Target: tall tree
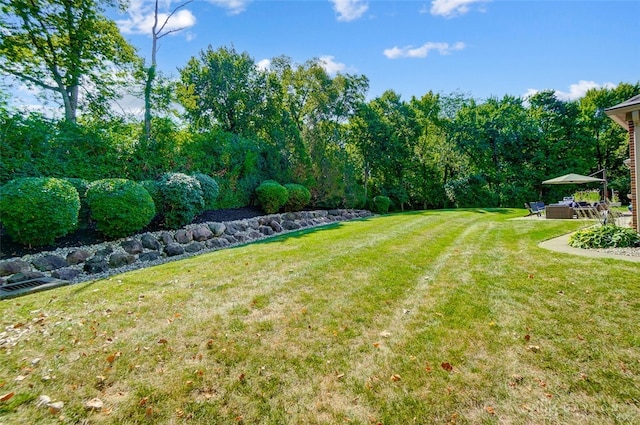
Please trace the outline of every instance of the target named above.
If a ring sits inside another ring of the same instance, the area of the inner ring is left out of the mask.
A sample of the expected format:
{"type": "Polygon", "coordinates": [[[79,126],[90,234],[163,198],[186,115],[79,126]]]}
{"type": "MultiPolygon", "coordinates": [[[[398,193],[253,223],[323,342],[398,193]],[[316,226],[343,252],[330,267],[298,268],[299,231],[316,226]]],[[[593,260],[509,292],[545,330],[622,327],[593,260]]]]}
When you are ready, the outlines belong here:
{"type": "Polygon", "coordinates": [[[152,94],[154,81],[157,75],[157,55],[159,47],[158,44],[160,40],[168,35],[184,30],[187,27],[182,27],[167,29],[167,26],[172,17],[181,9],[194,0],[188,0],[173,8],[170,13],[166,14],[163,19],[159,12],[159,0],[155,0],[154,3],[153,25],[151,31],[152,42],[151,57],[151,61],[150,66],[146,68],[145,73],[144,104],[145,104],[144,119],[144,128],[145,138],[148,142],[151,138],[152,104],[152,94]]]}
{"type": "Polygon", "coordinates": [[[5,0],[0,10],[0,26],[4,28],[0,43],[0,70],[17,78],[29,86],[54,94],[61,100],[64,106],[66,120],[75,123],[82,96],[92,105],[103,105],[115,95],[114,89],[118,67],[132,65],[136,60],[135,50],[122,36],[114,22],[103,16],[103,6],[118,6],[117,0],[5,0]]]}
{"type": "Polygon", "coordinates": [[[234,48],[222,47],[216,50],[210,46],[201,52],[198,58],[192,57],[184,68],[179,69],[181,78],[178,90],[178,98],[186,110],[187,117],[197,130],[203,130],[216,127],[228,132],[246,137],[255,137],[265,99],[266,74],[257,68],[253,58],[247,52],[237,53],[234,48]]]}

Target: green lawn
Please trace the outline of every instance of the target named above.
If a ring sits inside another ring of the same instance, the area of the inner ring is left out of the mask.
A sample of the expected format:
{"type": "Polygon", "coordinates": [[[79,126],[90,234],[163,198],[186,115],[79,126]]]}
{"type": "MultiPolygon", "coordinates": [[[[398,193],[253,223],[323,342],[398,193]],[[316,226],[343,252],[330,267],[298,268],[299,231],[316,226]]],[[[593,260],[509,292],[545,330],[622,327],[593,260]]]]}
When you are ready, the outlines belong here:
{"type": "Polygon", "coordinates": [[[547,251],[536,246],[540,241],[572,231],[585,224],[575,220],[510,220],[525,213],[521,210],[459,210],[397,214],[331,225],[96,281],[0,302],[2,325],[0,336],[0,423],[165,424],[449,424],[640,424],[640,264],[608,259],[594,259],[547,251]],[[44,395],[64,406],[47,407],[39,398],[44,395]],[[87,402],[95,398],[96,409],[88,409],[87,402]]]}

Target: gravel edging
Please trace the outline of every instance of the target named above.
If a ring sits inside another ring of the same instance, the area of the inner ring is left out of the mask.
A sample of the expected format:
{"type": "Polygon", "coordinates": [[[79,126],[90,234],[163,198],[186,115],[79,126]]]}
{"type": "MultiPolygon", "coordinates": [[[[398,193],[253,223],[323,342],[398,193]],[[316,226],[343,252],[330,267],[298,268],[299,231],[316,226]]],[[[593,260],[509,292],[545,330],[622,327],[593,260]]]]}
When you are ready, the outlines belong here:
{"type": "Polygon", "coordinates": [[[373,215],[369,210],[336,209],[275,214],[240,220],[191,224],[178,230],[149,232],[131,236],[117,240],[87,246],[59,248],[55,250],[12,258],[0,261],[0,285],[47,277],[64,280],[71,284],[101,279],[126,272],[179,260],[222,249],[231,248],[301,230],[324,226],[337,222],[365,218],[373,215]],[[78,264],[69,263],[70,254],[77,254],[83,252],[78,264]],[[102,267],[93,272],[91,264],[100,264],[102,267]],[[142,244],[143,236],[146,240],[144,248],[142,244]]]}

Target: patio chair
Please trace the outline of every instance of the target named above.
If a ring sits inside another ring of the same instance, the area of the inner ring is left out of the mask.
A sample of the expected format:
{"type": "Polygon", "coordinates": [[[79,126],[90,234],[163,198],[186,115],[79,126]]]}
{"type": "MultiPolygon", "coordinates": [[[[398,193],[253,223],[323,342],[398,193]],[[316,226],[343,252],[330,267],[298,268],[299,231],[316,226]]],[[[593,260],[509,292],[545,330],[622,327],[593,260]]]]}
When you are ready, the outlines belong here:
{"type": "Polygon", "coordinates": [[[533,202],[529,203],[524,203],[525,207],[529,212],[528,216],[534,215],[535,214],[540,217],[543,212],[545,211],[545,206],[544,202],[533,202]]]}

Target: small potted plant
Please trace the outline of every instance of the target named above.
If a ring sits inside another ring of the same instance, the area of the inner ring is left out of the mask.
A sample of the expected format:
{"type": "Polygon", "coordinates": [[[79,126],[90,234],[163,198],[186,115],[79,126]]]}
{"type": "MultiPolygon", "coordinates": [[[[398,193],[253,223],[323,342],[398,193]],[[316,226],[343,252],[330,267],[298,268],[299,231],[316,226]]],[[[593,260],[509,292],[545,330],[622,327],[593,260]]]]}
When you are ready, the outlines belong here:
{"type": "Polygon", "coordinates": [[[621,206],[621,203],[618,192],[614,191],[612,191],[612,195],[611,199],[610,206],[617,207],[621,206]]]}

